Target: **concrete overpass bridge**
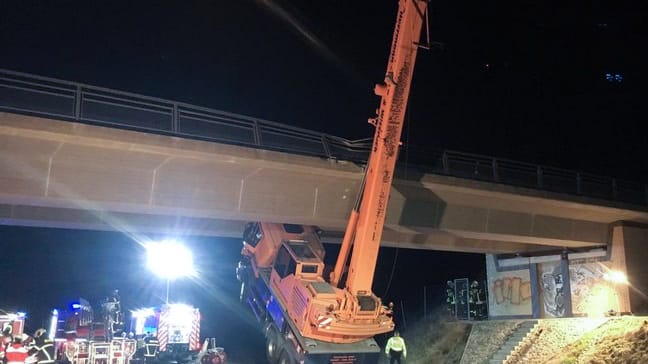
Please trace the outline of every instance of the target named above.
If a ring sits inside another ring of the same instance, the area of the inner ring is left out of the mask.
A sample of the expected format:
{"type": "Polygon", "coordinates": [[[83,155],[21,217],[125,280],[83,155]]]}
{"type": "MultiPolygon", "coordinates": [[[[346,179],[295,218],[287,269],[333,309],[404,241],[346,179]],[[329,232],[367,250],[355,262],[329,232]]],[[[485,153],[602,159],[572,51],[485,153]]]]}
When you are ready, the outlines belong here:
{"type": "MultiPolygon", "coordinates": [[[[244,116],[134,94],[3,70],[0,74],[0,182],[0,220],[3,224],[164,233],[240,237],[245,221],[262,220],[320,225],[326,232],[326,241],[338,241],[359,187],[368,144],[244,116]]],[[[648,202],[645,185],[531,164],[448,151],[441,153],[428,152],[416,165],[399,171],[389,203],[385,246],[486,253],[539,253],[564,249],[594,249],[608,246],[612,239],[611,226],[624,222],[648,224],[648,202]]]]}
{"type": "MultiPolygon", "coordinates": [[[[324,242],[339,242],[358,189],[369,144],[235,114],[123,92],[15,72],[0,70],[0,224],[123,231],[131,235],[151,233],[240,237],[246,221],[257,220],[319,225],[325,231],[324,242]]],[[[607,310],[648,312],[648,248],[648,189],[642,184],[514,161],[448,151],[438,152],[415,153],[420,159],[398,172],[390,198],[383,246],[485,253],[490,317],[557,317],[588,314],[588,305],[604,293],[607,310]],[[605,277],[611,269],[629,273],[632,285],[610,285],[605,277]]],[[[467,290],[468,279],[459,281],[467,290]]]]}

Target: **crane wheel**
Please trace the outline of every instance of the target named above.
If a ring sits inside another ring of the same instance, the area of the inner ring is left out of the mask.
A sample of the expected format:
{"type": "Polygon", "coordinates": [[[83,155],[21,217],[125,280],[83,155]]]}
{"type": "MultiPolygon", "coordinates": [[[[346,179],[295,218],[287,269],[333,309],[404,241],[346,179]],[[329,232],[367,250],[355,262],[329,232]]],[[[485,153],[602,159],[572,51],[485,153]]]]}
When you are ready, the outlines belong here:
{"type": "Polygon", "coordinates": [[[201,360],[201,364],[222,364],[222,359],[217,355],[213,355],[207,354],[209,355],[205,355],[201,360]]]}
{"type": "Polygon", "coordinates": [[[266,343],[266,355],[268,362],[272,364],[276,363],[278,358],[279,344],[279,338],[276,330],[272,327],[268,329],[266,343]]]}
{"type": "Polygon", "coordinates": [[[296,363],[291,359],[288,354],[285,350],[283,350],[280,355],[277,364],[292,364],[296,363]]]}
{"type": "Polygon", "coordinates": [[[247,296],[247,292],[248,286],[247,288],[247,283],[244,279],[241,283],[240,298],[239,296],[240,302],[245,302],[247,296]]]}

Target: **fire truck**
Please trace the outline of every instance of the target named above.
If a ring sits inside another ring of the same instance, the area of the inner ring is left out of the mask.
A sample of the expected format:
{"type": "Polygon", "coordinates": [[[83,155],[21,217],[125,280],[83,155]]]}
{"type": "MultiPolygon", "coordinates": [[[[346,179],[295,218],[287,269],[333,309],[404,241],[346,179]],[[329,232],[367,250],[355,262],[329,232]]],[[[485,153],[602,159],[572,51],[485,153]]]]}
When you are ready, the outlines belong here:
{"type": "Polygon", "coordinates": [[[373,143],[359,195],[350,216],[335,267],[331,275],[325,279],[323,261],[325,252],[315,227],[267,222],[250,223],[246,227],[243,238],[242,260],[237,267],[237,277],[241,283],[241,299],[247,302],[262,325],[266,339],[266,355],[269,363],[355,363],[377,363],[380,350],[373,336],[393,331],[392,305],[385,306],[372,291],[373,279],[398,152],[408,97],[423,21],[427,13],[427,0],[400,0],[384,82],[375,86],[375,92],[381,99],[376,117],[368,120],[375,128],[373,143]],[[350,251],[352,256],[347,266],[350,251]]]}
{"type": "Polygon", "coordinates": [[[4,333],[8,331],[11,335],[5,337],[4,335],[0,336],[0,363],[4,362],[5,349],[7,345],[9,345],[13,337],[22,337],[24,330],[24,324],[25,314],[23,313],[19,312],[17,313],[7,313],[0,315],[0,332],[4,333]]]}
{"type": "Polygon", "coordinates": [[[73,364],[82,364],[179,363],[225,364],[226,356],[223,347],[215,347],[215,339],[206,339],[203,345],[200,344],[200,314],[198,309],[192,306],[181,304],[167,304],[160,308],[149,308],[136,310],[131,313],[130,333],[124,331],[123,317],[119,297],[116,292],[101,304],[100,319],[95,318],[95,313],[88,301],[82,298],[71,304],[69,310],[52,310],[51,332],[56,332],[55,340],[56,356],[59,362],[67,362],[73,364]]]}
{"type": "Polygon", "coordinates": [[[22,336],[24,329],[24,324],[25,314],[21,312],[15,313],[8,313],[0,315],[0,330],[4,331],[4,328],[11,327],[11,331],[13,336],[22,336]]]}
{"type": "Polygon", "coordinates": [[[112,296],[108,298],[101,304],[100,317],[95,317],[95,311],[88,301],[82,298],[75,302],[70,304],[68,309],[64,310],[53,309],[49,333],[53,336],[55,349],[55,356],[59,362],[75,364],[127,364],[135,353],[136,341],[125,337],[123,333],[122,313],[118,296],[115,291],[112,296]]]}
{"type": "Polygon", "coordinates": [[[154,359],[163,359],[169,357],[177,357],[181,360],[190,355],[199,351],[200,347],[199,335],[200,329],[200,314],[198,309],[188,305],[180,304],[169,304],[159,308],[144,308],[132,312],[131,329],[139,343],[137,357],[141,357],[150,361],[154,359]]]}
{"type": "Polygon", "coordinates": [[[200,362],[204,364],[221,364],[226,362],[226,355],[224,349],[215,345],[215,339],[206,339],[201,346],[200,339],[200,313],[198,308],[184,304],[167,304],[159,308],[146,308],[133,311],[130,331],[138,343],[134,359],[148,363],[154,362],[159,363],[179,363],[200,362]]]}

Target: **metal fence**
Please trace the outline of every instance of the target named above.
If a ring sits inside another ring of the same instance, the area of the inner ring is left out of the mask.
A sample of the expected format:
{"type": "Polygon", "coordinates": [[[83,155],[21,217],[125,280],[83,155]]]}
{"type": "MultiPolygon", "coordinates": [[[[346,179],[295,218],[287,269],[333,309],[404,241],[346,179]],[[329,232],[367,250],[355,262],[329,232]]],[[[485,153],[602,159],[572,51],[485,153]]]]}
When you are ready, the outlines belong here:
{"type": "MultiPolygon", "coordinates": [[[[265,120],[203,107],[94,86],[0,69],[0,110],[142,131],[315,156],[326,158],[362,162],[366,161],[371,145],[371,140],[352,141],[339,137],[265,120]]],[[[510,160],[454,151],[414,151],[417,157],[413,164],[430,172],[463,178],[480,180],[544,190],[606,199],[648,206],[648,187],[641,183],[510,160]]]]}

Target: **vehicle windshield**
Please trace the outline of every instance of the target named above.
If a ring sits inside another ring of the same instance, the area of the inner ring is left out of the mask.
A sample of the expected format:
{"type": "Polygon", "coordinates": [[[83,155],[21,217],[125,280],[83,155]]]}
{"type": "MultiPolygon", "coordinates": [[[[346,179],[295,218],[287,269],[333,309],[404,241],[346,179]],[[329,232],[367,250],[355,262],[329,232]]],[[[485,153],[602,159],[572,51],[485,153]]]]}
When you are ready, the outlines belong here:
{"type": "Polygon", "coordinates": [[[312,250],[307,244],[307,242],[288,242],[288,245],[296,257],[296,258],[300,260],[309,259],[314,259],[317,257],[312,250]]]}

